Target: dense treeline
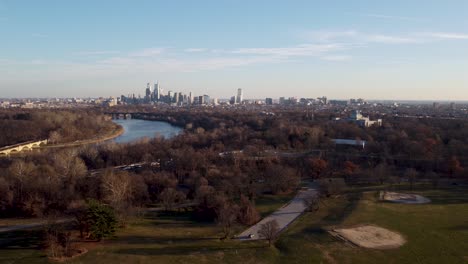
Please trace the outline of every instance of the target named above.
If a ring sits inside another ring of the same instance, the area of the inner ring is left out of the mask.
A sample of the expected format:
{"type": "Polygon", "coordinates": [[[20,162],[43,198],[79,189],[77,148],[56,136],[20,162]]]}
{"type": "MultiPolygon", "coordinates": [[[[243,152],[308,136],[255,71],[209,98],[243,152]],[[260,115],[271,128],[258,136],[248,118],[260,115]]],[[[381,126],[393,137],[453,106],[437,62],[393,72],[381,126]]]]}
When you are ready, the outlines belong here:
{"type": "MultiPolygon", "coordinates": [[[[255,199],[266,193],[282,193],[294,190],[302,179],[343,178],[349,183],[364,181],[378,184],[391,183],[398,184],[405,180],[412,184],[419,179],[429,179],[436,186],[442,178],[465,178],[468,123],[462,120],[411,119],[385,119],[382,127],[363,128],[351,123],[330,121],[335,113],[319,112],[312,115],[302,110],[282,110],[267,114],[250,110],[194,109],[159,110],[151,109],[152,113],[141,112],[135,116],[146,119],[163,120],[186,127],[185,132],[171,139],[158,138],[142,140],[128,144],[110,143],[63,150],[52,150],[23,158],[3,159],[0,164],[0,194],[0,210],[5,215],[42,215],[54,212],[75,212],[84,206],[86,200],[91,198],[110,204],[116,211],[120,221],[125,222],[126,217],[137,208],[152,204],[158,204],[169,210],[188,203],[194,206],[194,216],[201,220],[216,220],[227,227],[232,220],[228,215],[235,215],[238,222],[250,224],[258,220],[258,214],[255,209],[255,199]],[[334,146],[332,138],[362,139],[368,142],[366,148],[334,146]],[[132,164],[141,162],[145,164],[130,171],[111,169],[116,166],[132,164]]],[[[334,193],[336,189],[326,187],[327,193],[334,193]]]]}
{"type": "Polygon", "coordinates": [[[0,110],[0,147],[33,140],[50,139],[52,143],[62,143],[91,138],[116,129],[116,125],[107,117],[96,111],[88,110],[58,110],[54,111],[46,110],[7,110],[0,110]]]}

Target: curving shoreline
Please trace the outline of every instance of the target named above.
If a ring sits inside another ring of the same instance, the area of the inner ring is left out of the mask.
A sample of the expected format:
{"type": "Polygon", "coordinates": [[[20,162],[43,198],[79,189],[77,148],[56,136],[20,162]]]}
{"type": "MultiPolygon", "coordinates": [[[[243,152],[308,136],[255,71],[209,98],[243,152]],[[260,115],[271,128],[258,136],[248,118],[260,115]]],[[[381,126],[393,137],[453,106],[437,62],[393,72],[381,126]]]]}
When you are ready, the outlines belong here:
{"type": "Polygon", "coordinates": [[[115,138],[121,135],[125,132],[124,128],[120,125],[117,125],[117,126],[112,132],[107,134],[104,136],[99,138],[89,139],[80,140],[73,142],[64,143],[51,145],[47,145],[40,148],[43,148],[41,149],[52,148],[73,147],[85,145],[98,143],[110,140],[115,138]]]}

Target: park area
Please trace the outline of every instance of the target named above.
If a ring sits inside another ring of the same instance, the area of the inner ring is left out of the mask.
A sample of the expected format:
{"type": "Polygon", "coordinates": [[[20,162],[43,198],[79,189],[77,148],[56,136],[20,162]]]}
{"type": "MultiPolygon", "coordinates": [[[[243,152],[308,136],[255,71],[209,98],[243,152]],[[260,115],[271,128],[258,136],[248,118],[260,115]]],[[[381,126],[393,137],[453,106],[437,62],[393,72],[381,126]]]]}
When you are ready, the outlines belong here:
{"type": "MultiPolygon", "coordinates": [[[[318,211],[305,213],[286,229],[271,248],[266,241],[241,241],[233,239],[220,240],[221,234],[220,227],[213,223],[194,222],[190,212],[148,212],[144,218],[132,220],[126,228],[118,230],[115,237],[99,242],[87,242],[77,245],[89,251],[84,255],[71,259],[66,263],[269,263],[454,263],[468,263],[468,188],[459,186],[435,190],[422,188],[404,192],[418,194],[428,198],[432,202],[424,204],[406,204],[386,202],[379,199],[380,188],[350,188],[345,194],[322,199],[318,211]],[[331,235],[330,231],[357,227],[372,226],[390,230],[405,240],[399,247],[372,249],[357,246],[331,235]]],[[[0,263],[47,263],[48,259],[41,247],[41,231],[22,231],[0,234],[0,263]]],[[[271,213],[292,198],[292,195],[263,197],[256,202],[262,217],[271,213]]],[[[238,234],[246,228],[238,225],[235,230],[238,234]]]]}

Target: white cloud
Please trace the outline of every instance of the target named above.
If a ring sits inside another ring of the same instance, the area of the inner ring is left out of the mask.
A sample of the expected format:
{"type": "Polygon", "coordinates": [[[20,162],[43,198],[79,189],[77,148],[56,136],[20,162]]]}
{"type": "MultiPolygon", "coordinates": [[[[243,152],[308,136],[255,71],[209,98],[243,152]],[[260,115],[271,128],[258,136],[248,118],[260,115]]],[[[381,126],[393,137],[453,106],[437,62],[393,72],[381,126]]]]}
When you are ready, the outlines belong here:
{"type": "Polygon", "coordinates": [[[288,57],[291,56],[318,56],[328,52],[340,50],[344,49],[344,46],[340,44],[302,44],[297,46],[281,48],[242,48],[230,51],[230,53],[235,54],[246,54],[278,56],[288,57]]]}
{"type": "Polygon", "coordinates": [[[423,21],[423,19],[410,17],[401,16],[397,16],[380,14],[363,14],[362,16],[374,18],[385,19],[399,20],[412,21],[423,21]]]}
{"type": "Polygon", "coordinates": [[[188,48],[183,50],[186,52],[203,52],[207,50],[208,49],[202,48],[188,48]]]}
{"type": "Polygon", "coordinates": [[[133,57],[151,57],[162,54],[165,50],[165,48],[147,48],[149,49],[145,49],[138,51],[130,53],[129,55],[133,57]]]}
{"type": "Polygon", "coordinates": [[[349,38],[355,37],[358,33],[358,32],[354,30],[336,31],[319,30],[317,31],[313,31],[303,32],[301,35],[309,40],[313,41],[324,42],[335,41],[336,39],[349,38]]]}
{"type": "Polygon", "coordinates": [[[102,55],[113,54],[117,54],[121,52],[117,51],[107,51],[104,50],[100,51],[85,51],[77,52],[76,55],[90,56],[95,55],[102,55]]]}
{"type": "Polygon", "coordinates": [[[442,32],[432,32],[428,33],[423,33],[420,35],[438,39],[444,39],[463,40],[467,40],[468,38],[468,34],[464,33],[443,32],[442,32]]]}
{"type": "Polygon", "coordinates": [[[389,35],[369,35],[364,37],[364,40],[368,42],[372,42],[390,44],[400,44],[417,43],[422,41],[418,39],[413,37],[392,36],[389,35]]]}
{"type": "Polygon", "coordinates": [[[375,43],[396,44],[400,44],[417,43],[422,41],[414,36],[402,36],[379,34],[372,34],[368,33],[360,32],[356,30],[347,30],[345,31],[311,31],[307,33],[301,34],[306,37],[308,40],[316,42],[332,42],[351,43],[354,45],[358,44],[375,43]]]}
{"type": "Polygon", "coordinates": [[[325,56],[321,57],[321,59],[329,61],[348,61],[352,59],[352,56],[346,55],[328,55],[330,56],[325,56]]]}

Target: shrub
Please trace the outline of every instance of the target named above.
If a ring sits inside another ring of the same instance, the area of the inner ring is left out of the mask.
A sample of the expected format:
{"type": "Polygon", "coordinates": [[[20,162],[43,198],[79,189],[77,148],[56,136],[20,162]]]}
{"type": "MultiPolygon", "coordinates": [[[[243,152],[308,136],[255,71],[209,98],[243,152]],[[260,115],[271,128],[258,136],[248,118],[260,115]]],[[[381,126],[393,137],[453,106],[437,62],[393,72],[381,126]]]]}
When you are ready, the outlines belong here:
{"type": "Polygon", "coordinates": [[[88,200],[88,207],[86,211],[86,220],[89,230],[89,238],[94,239],[100,240],[103,238],[111,236],[115,233],[115,231],[117,224],[117,219],[114,210],[109,206],[101,203],[95,200],[88,200]]]}

